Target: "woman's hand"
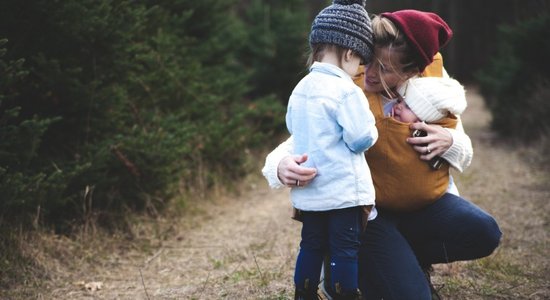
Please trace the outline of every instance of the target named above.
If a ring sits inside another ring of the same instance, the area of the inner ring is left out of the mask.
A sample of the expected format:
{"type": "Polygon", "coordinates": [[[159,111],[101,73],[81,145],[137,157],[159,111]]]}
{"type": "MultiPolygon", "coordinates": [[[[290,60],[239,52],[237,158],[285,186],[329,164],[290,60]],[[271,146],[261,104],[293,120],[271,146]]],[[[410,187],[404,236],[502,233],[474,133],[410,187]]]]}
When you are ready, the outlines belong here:
{"type": "Polygon", "coordinates": [[[448,150],[453,143],[452,135],[442,127],[438,125],[428,124],[421,122],[417,122],[410,125],[411,130],[422,130],[428,133],[426,137],[413,137],[407,138],[407,142],[412,145],[415,150],[421,154],[420,159],[428,161],[436,156],[440,156],[448,150]]]}
{"type": "Polygon", "coordinates": [[[277,169],[277,174],[281,183],[287,186],[304,186],[310,183],[316,175],[316,169],[307,167],[300,166],[300,164],[305,162],[308,158],[307,154],[300,155],[292,155],[284,157],[280,162],[277,169]]]}

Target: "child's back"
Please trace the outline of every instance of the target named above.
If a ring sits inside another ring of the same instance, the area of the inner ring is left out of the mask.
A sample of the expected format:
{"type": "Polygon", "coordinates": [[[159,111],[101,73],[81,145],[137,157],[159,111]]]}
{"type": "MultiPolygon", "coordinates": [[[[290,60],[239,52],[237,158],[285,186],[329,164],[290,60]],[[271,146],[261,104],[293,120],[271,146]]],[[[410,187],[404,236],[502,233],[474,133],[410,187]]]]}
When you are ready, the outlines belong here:
{"type": "Polygon", "coordinates": [[[373,145],[378,137],[373,116],[369,109],[367,100],[360,88],[355,85],[350,76],[341,69],[329,63],[315,62],[309,74],[296,86],[289,100],[287,116],[287,126],[295,141],[294,149],[296,153],[308,153],[309,159],[304,165],[317,168],[317,177],[308,187],[291,190],[291,196],[294,207],[303,210],[323,211],[361,205],[374,205],[374,192],[371,176],[363,152],[373,145]]]}

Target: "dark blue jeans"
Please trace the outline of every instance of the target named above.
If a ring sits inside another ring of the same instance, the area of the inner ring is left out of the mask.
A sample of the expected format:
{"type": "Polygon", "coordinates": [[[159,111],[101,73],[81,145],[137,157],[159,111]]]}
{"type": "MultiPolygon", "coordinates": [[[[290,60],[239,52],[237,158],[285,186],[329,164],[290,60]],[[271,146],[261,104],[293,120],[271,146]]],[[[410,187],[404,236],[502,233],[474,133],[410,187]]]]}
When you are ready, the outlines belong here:
{"type": "Polygon", "coordinates": [[[472,203],[452,194],[447,193],[436,202],[420,210],[411,213],[395,214],[378,208],[378,217],[374,220],[369,222],[365,233],[361,237],[361,247],[359,257],[359,284],[363,294],[368,299],[431,299],[430,288],[421,267],[433,264],[476,259],[490,255],[498,246],[502,234],[494,218],[472,203]]]}
{"type": "Polygon", "coordinates": [[[360,236],[362,229],[362,211],[360,206],[342,209],[319,212],[301,211],[303,225],[302,230],[302,239],[300,245],[300,249],[297,260],[294,279],[296,288],[314,294],[319,283],[319,277],[325,254],[330,252],[331,289],[340,290],[343,294],[355,292],[358,287],[358,255],[360,244],[360,236]]]}

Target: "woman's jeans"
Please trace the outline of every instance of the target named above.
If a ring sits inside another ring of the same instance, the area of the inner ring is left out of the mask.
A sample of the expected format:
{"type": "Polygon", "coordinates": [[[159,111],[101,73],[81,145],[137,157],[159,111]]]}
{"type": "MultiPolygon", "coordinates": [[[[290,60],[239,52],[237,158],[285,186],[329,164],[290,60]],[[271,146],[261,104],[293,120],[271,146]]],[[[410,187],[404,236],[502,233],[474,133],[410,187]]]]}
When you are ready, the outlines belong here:
{"type": "Polygon", "coordinates": [[[361,235],[361,247],[359,257],[359,286],[366,299],[431,299],[431,291],[422,269],[434,264],[481,258],[490,255],[498,245],[502,234],[495,220],[487,213],[472,203],[455,195],[447,193],[436,202],[418,211],[400,214],[395,214],[378,208],[378,217],[368,223],[365,234],[361,235]]]}
{"type": "Polygon", "coordinates": [[[303,223],[302,232],[302,239],[300,245],[300,251],[298,255],[294,279],[297,290],[312,294],[316,293],[319,282],[319,277],[325,254],[330,253],[331,288],[343,294],[356,292],[358,285],[358,256],[362,226],[361,218],[363,213],[359,206],[349,208],[318,212],[302,211],[301,214],[303,223]]]}

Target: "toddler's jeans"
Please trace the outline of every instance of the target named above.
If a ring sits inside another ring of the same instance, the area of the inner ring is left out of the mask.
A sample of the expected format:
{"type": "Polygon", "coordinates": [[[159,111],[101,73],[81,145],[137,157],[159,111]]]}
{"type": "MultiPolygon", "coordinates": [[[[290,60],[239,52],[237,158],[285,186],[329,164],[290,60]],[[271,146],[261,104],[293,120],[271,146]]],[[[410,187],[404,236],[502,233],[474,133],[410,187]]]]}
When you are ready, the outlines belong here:
{"type": "Polygon", "coordinates": [[[362,210],[358,206],[349,208],[318,212],[308,211],[302,211],[303,222],[301,236],[300,250],[297,259],[294,280],[297,289],[311,292],[317,289],[322,265],[325,253],[330,253],[331,288],[344,294],[356,292],[358,285],[358,255],[360,243],[359,237],[362,229],[362,210]]]}

